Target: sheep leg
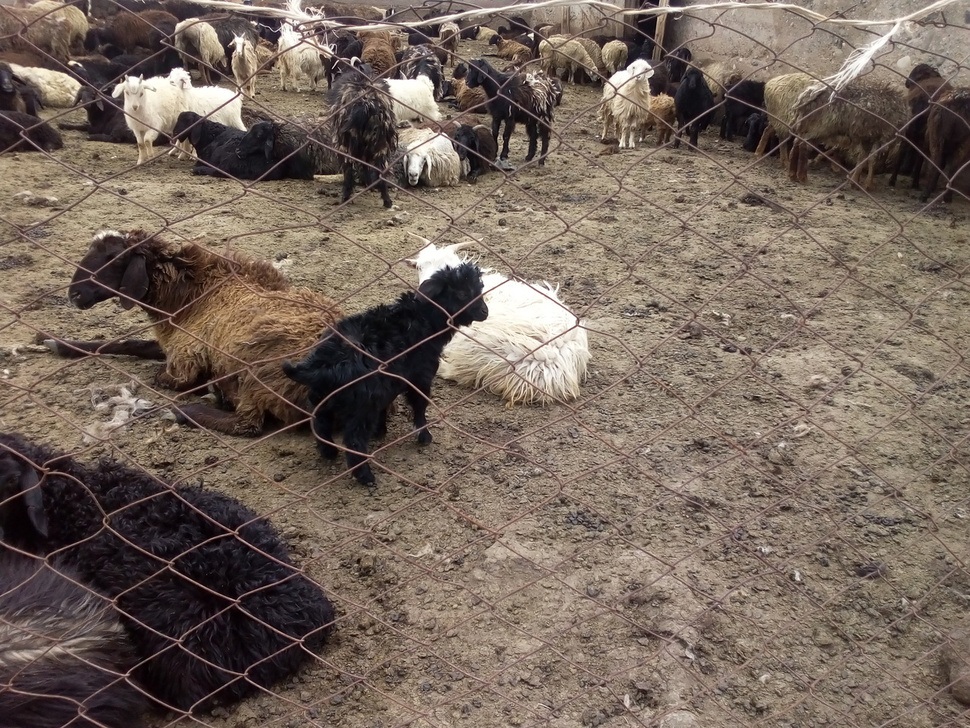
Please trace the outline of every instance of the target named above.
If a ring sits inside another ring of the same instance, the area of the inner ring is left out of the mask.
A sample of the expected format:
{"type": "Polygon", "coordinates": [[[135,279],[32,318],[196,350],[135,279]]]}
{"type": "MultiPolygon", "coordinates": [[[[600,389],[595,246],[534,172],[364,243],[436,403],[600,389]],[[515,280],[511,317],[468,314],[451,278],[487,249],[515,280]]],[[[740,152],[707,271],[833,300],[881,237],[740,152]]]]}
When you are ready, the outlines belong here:
{"type": "Polygon", "coordinates": [[[355,180],[353,166],[345,163],[343,173],[343,187],[342,202],[346,203],[349,199],[353,191],[355,180]]]}
{"type": "Polygon", "coordinates": [[[61,340],[49,338],[39,338],[39,342],[48,348],[56,355],[63,358],[80,358],[91,355],[118,355],[129,356],[144,359],[165,361],[166,356],[158,341],[136,339],[104,342],[92,341],[61,340]]]}
{"type": "Polygon", "coordinates": [[[262,423],[254,423],[249,418],[245,418],[234,412],[222,410],[204,403],[172,405],[171,411],[175,415],[176,423],[236,436],[258,436],[262,429],[262,423]]]}
{"type": "Polygon", "coordinates": [[[527,162],[532,160],[535,156],[538,144],[538,132],[537,123],[534,119],[526,123],[527,134],[529,139],[528,152],[525,159],[527,162]]]}
{"type": "Polygon", "coordinates": [[[326,406],[321,406],[317,411],[312,424],[312,429],[317,441],[317,448],[322,457],[329,460],[335,460],[339,452],[334,443],[334,434],[335,424],[333,414],[326,406]]]}
{"type": "Polygon", "coordinates": [[[364,485],[373,485],[376,480],[368,462],[370,458],[368,448],[371,435],[375,429],[373,418],[370,412],[361,412],[344,425],[344,445],[346,449],[346,460],[348,468],[358,482],[364,485]]]}
{"type": "Polygon", "coordinates": [[[430,384],[423,382],[412,382],[412,387],[406,390],[405,397],[413,412],[413,423],[417,433],[417,442],[421,445],[427,445],[433,442],[433,437],[427,426],[426,410],[430,399],[430,384]]]}
{"type": "Polygon", "coordinates": [[[539,131],[541,138],[541,146],[539,162],[539,166],[544,166],[546,155],[547,157],[550,138],[550,127],[543,125],[539,125],[539,131]]]}

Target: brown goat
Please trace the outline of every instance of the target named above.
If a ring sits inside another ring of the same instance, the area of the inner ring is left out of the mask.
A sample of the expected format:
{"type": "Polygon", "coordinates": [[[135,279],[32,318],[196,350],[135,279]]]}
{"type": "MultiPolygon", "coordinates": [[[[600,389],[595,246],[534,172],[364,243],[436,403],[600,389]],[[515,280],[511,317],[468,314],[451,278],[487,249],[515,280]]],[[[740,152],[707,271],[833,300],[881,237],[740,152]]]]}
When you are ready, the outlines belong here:
{"type": "Polygon", "coordinates": [[[255,260],[237,253],[221,255],[193,243],[171,243],[140,230],[123,233],[107,230],[98,233],[80,264],[69,287],[69,300],[82,311],[116,296],[126,310],[138,304],[151,319],[157,341],[101,342],[45,341],[56,354],[72,357],[93,353],[125,354],[167,361],[156,377],[156,383],[181,392],[212,384],[232,411],[226,411],[201,403],[175,406],[176,419],[232,435],[255,436],[261,433],[268,416],[286,425],[305,420],[306,390],[282,374],[281,361],[309,352],[329,326],[343,315],[336,302],[307,288],[295,288],[269,262],[255,260]]]}
{"type": "Polygon", "coordinates": [[[970,164],[970,89],[961,88],[950,91],[931,104],[929,117],[927,123],[927,141],[932,168],[929,173],[926,188],[921,198],[926,203],[935,190],[941,173],[945,175],[949,184],[943,196],[943,202],[951,202],[956,178],[970,164]]]}
{"type": "Polygon", "coordinates": [[[362,31],[358,33],[358,39],[362,42],[361,60],[371,66],[375,76],[382,76],[395,67],[397,63],[392,45],[390,32],[386,31],[362,31]]]}

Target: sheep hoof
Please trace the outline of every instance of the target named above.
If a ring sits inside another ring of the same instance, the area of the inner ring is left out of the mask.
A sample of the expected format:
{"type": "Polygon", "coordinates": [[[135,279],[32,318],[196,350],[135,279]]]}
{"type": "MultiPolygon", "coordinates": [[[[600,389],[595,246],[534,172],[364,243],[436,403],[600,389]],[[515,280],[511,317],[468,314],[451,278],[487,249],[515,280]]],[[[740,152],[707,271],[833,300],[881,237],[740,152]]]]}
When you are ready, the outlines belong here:
{"type": "Polygon", "coordinates": [[[418,444],[425,446],[431,444],[433,441],[433,437],[431,433],[426,429],[419,432],[417,439],[418,444]]]}
{"type": "Polygon", "coordinates": [[[376,484],[376,479],[369,466],[366,463],[359,466],[353,473],[354,478],[361,484],[367,486],[371,486],[376,484]]]}
{"type": "Polygon", "coordinates": [[[321,440],[318,440],[317,449],[322,457],[328,460],[334,460],[337,458],[339,451],[332,443],[321,440]]]}

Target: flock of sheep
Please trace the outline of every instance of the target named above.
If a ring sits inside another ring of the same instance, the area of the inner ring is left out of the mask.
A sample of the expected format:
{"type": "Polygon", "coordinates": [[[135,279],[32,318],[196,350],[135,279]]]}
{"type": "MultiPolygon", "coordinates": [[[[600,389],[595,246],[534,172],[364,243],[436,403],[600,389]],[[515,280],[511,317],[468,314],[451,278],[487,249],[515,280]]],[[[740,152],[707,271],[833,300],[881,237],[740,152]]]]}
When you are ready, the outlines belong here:
{"type": "MultiPolygon", "coordinates": [[[[37,115],[42,107],[83,106],[90,140],[137,145],[137,163],[148,163],[162,137],[201,174],[258,180],[342,174],[344,202],[358,185],[376,189],[391,208],[390,183],[449,186],[507,165],[511,135],[521,123],[529,139],[526,161],[544,162],[565,83],[602,83],[601,138],[632,149],[655,127],[660,145],[687,132],[692,147],[718,112],[726,139],[743,130],[748,150],[765,152],[776,136],[791,177],[803,182],[811,148],[840,159],[871,185],[878,153],[903,133],[898,165],[908,162],[916,185],[924,157],[934,165],[923,194],[931,195],[942,167],[950,174],[970,158],[970,92],[952,88],[932,66],[917,65],[904,85],[859,79],[832,93],[807,74],[786,74],[763,83],[733,77],[720,63],[696,67],[686,47],[653,64],[648,44],[566,37],[554,27],[533,28],[518,17],[501,29],[443,23],[406,32],[329,30],[308,36],[272,15],[210,16],[188,0],[168,0],[91,22],[80,9],[44,0],[27,8],[0,9],[0,152],[60,149],[61,135],[37,115]],[[255,94],[258,75],[275,63],[283,90],[328,84],[328,116],[301,125],[242,107],[255,94]],[[468,39],[485,40],[508,65],[501,70],[484,58],[460,62],[459,43],[468,39]],[[442,121],[439,104],[448,99],[458,111],[488,113],[491,125],[442,121]],[[203,85],[194,86],[189,68],[199,71],[203,85]]],[[[274,527],[234,499],[200,488],[173,488],[110,460],[88,465],[18,435],[0,435],[0,713],[11,726],[135,726],[149,704],[188,711],[238,699],[291,674],[323,646],[335,620],[333,608],[323,591],[296,568],[274,527]]],[[[418,444],[431,443],[426,414],[435,375],[495,394],[510,405],[567,402],[578,398],[590,358],[586,330],[548,282],[519,282],[461,256],[462,243],[440,248],[427,241],[415,259],[416,286],[396,300],[349,316],[322,292],[294,286],[272,264],[240,254],[221,255],[195,243],[178,243],[138,230],[97,232],[69,287],[69,300],[81,310],[115,298],[126,308],[139,307],[152,323],[154,340],[44,342],[58,356],[113,354],[160,360],[156,385],[187,395],[209,387],[219,403],[180,400],[171,413],[179,422],[237,436],[258,436],[269,426],[310,421],[321,456],[333,460],[343,448],[349,472],[363,485],[375,483],[369,443],[386,433],[390,405],[402,394],[411,409],[418,444]]]]}

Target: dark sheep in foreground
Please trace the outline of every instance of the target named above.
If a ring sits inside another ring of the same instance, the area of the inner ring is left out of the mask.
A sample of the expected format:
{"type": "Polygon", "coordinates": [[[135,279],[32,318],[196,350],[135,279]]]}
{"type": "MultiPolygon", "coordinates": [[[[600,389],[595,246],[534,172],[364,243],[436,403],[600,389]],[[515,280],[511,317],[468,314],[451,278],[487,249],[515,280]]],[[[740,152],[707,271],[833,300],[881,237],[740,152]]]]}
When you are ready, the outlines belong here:
{"type": "MultiPolygon", "coordinates": [[[[0,714],[4,728],[133,728],[139,725],[148,703],[139,690],[123,677],[138,662],[109,601],[78,584],[79,577],[57,561],[54,565],[0,548],[0,714]]],[[[23,486],[18,482],[22,473],[8,468],[9,462],[0,462],[0,500],[18,496],[23,486]]],[[[28,484],[37,476],[31,471],[27,472],[28,484]]]]}
{"type": "Polygon", "coordinates": [[[50,152],[63,148],[63,141],[60,134],[46,122],[35,116],[17,111],[0,111],[0,154],[15,151],[23,152],[36,151],[50,152]]]}
{"type": "Polygon", "coordinates": [[[141,231],[122,232],[106,230],[97,234],[77,269],[68,290],[69,301],[82,311],[116,297],[125,309],[140,305],[152,322],[156,340],[104,341],[89,342],[48,339],[42,342],[60,356],[75,357],[91,354],[114,354],[166,360],[154,379],[158,385],[183,392],[210,385],[216,389],[229,411],[201,403],[177,404],[174,414],[181,421],[236,436],[258,436],[272,419],[287,426],[307,419],[301,407],[307,392],[281,373],[280,361],[308,350],[342,314],[336,303],[322,294],[294,286],[269,262],[255,260],[238,253],[219,254],[195,243],[173,243],[141,231]]]}
{"type": "Polygon", "coordinates": [[[691,148],[697,149],[698,135],[707,128],[713,117],[715,109],[713,96],[704,79],[702,72],[696,68],[691,68],[685,75],[678,88],[674,98],[678,127],[675,136],[674,147],[680,147],[681,136],[684,130],[688,131],[691,148]]]}
{"type": "Polygon", "coordinates": [[[379,306],[339,321],[333,329],[302,362],[284,362],[283,369],[287,376],[310,388],[309,407],[314,411],[313,426],[320,453],[327,459],[335,459],[339,451],[334,443],[334,431],[342,426],[347,466],[360,484],[371,485],[376,481],[369,463],[369,440],[386,432],[386,411],[397,396],[403,394],[412,408],[418,443],[426,446],[433,441],[427,426],[426,409],[430,401],[432,382],[438,370],[442,351],[456,333],[456,328],[487,319],[488,309],[482,297],[483,287],[480,269],[466,262],[458,267],[445,267],[419,285],[418,290],[405,293],[393,304],[379,306]]]}
{"type": "Polygon", "coordinates": [[[556,91],[548,76],[538,73],[526,74],[521,72],[503,73],[493,69],[484,58],[470,61],[466,81],[468,88],[483,87],[489,100],[487,106],[492,119],[492,134],[497,146],[500,127],[505,124],[500,160],[508,160],[510,139],[517,122],[525,123],[529,140],[526,161],[530,161],[535,157],[540,136],[542,143],[538,164],[543,167],[547,155],[556,101],[556,91]]]}
{"type": "Polygon", "coordinates": [[[366,189],[376,185],[385,207],[389,209],[393,205],[386,180],[398,143],[397,127],[390,94],[386,83],[373,77],[373,70],[366,64],[354,64],[337,78],[328,98],[333,114],[332,119],[333,147],[338,151],[344,180],[342,201],[347,202],[352,195],[357,175],[366,189]]]}
{"type": "Polygon", "coordinates": [[[209,709],[215,704],[234,701],[292,676],[327,641],[334,619],[334,609],[320,588],[291,563],[288,547],[270,523],[235,499],[197,487],[171,487],[145,472],[108,459],[89,465],[17,435],[1,434],[0,439],[0,471],[6,475],[0,518],[5,544],[42,555],[54,554],[85,581],[114,602],[138,658],[131,675],[151,696],[165,706],[184,711],[209,709]]]}

